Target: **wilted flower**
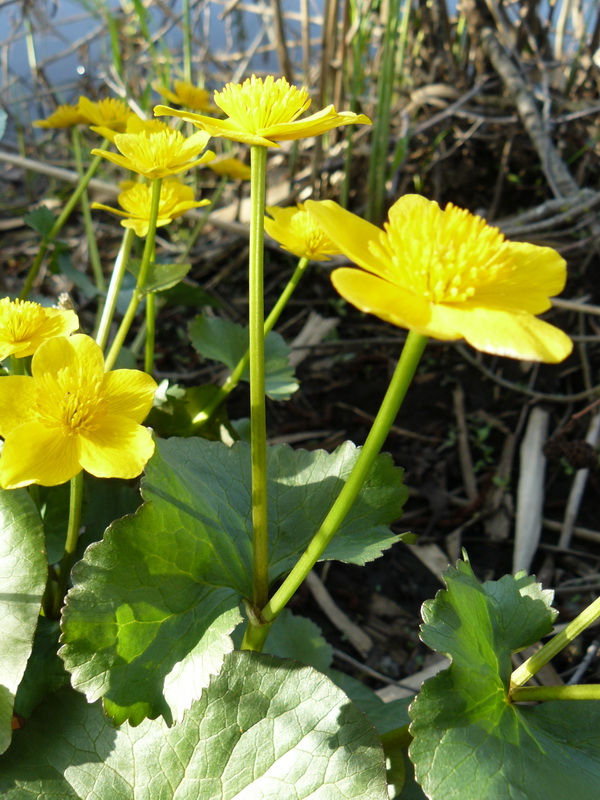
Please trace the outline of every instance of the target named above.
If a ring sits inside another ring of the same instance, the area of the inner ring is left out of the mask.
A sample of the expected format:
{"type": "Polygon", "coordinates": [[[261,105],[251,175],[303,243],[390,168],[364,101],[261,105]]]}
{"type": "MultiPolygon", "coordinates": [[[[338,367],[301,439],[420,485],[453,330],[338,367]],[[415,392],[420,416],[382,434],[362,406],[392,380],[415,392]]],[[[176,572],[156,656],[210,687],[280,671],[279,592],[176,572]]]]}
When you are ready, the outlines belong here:
{"type": "Polygon", "coordinates": [[[132,116],[136,116],[124,101],[116,98],[109,98],[94,102],[83,96],[79,97],[78,109],[89,125],[100,126],[118,132],[123,132],[126,128],[127,120],[132,116]]]}
{"type": "Polygon", "coordinates": [[[270,75],[264,80],[253,75],[241,84],[228,83],[221,92],[215,92],[214,101],[228,117],[223,120],[173,109],[160,105],[154,108],[155,115],[173,115],[190,122],[215,137],[222,137],[246,143],[250,145],[277,146],[276,141],[292,140],[316,136],[334,128],[350,124],[372,124],[368,117],[350,112],[336,112],[333,104],[307,118],[297,119],[309,108],[311,101],[307,90],[290,85],[285,78],[276,79],[270,75]]]}
{"type": "Polygon", "coordinates": [[[72,127],[78,124],[86,123],[87,119],[79,110],[78,106],[64,104],[58,106],[56,110],[45,119],[35,120],[32,124],[37,127],[44,128],[65,128],[72,127]]]}
{"type": "Polygon", "coordinates": [[[56,337],[43,343],[32,358],[32,376],[11,376],[0,379],[0,433],[5,439],[0,464],[0,485],[7,490],[34,484],[53,486],[68,481],[83,469],[98,477],[132,478],[139,475],[155,449],[150,432],[141,425],[152,405],[156,384],[150,376],[138,370],[123,369],[105,372],[101,348],[88,336],[77,334],[70,337],[56,337]]]}
{"type": "Polygon", "coordinates": [[[43,307],[38,303],[5,297],[0,300],[0,361],[11,355],[22,357],[32,355],[40,346],[46,340],[56,336],[67,336],[74,332],[79,326],[79,320],[74,311],[43,307]]]}
{"type": "Polygon", "coordinates": [[[449,203],[443,211],[437,204],[417,195],[408,195],[399,199],[392,207],[383,231],[330,201],[318,203],[307,201],[306,206],[345,255],[363,269],[341,268],[333,271],[332,280],[339,293],[356,307],[391,323],[440,340],[456,340],[462,338],[481,351],[520,359],[553,363],[560,362],[570,354],[573,347],[569,337],[559,329],[535,317],[551,307],[550,297],[562,292],[566,279],[566,263],[552,248],[507,241],[501,232],[478,217],[449,203]]]}
{"type": "MultiPolygon", "coordinates": [[[[92,208],[105,210],[124,217],[120,224],[126,228],[132,228],[139,237],[145,237],[148,231],[151,210],[152,188],[151,184],[126,182],[128,186],[118,195],[118,201],[124,212],[99,203],[92,203],[92,208]]],[[[156,227],[168,225],[174,218],[181,216],[189,210],[211,204],[209,200],[194,201],[194,193],[192,188],[182,184],[175,178],[164,179],[161,185],[158,215],[156,227]]]]}
{"type": "Polygon", "coordinates": [[[320,261],[330,260],[328,256],[340,254],[340,249],[327,235],[315,219],[306,209],[305,204],[301,203],[296,206],[284,208],[268,206],[266,210],[272,218],[264,217],[264,230],[285,249],[299,257],[320,261]]]}
{"type": "Polygon", "coordinates": [[[206,165],[217,174],[223,177],[227,177],[233,180],[250,180],[251,176],[251,168],[247,164],[236,158],[229,157],[216,159],[206,165]]]}
{"type": "Polygon", "coordinates": [[[215,153],[208,151],[200,158],[195,158],[205,147],[210,137],[207,133],[200,131],[187,138],[180,132],[168,128],[162,131],[148,133],[144,131],[136,134],[119,134],[115,136],[114,142],[121,154],[94,148],[91,153],[101,156],[122,167],[150,178],[162,178],[183,172],[213,159],[215,153]]]}
{"type": "Polygon", "coordinates": [[[205,88],[196,86],[190,82],[182,80],[175,80],[173,83],[173,91],[159,85],[154,86],[155,90],[166,100],[177,105],[196,110],[213,112],[217,110],[210,102],[210,94],[205,88]]]}

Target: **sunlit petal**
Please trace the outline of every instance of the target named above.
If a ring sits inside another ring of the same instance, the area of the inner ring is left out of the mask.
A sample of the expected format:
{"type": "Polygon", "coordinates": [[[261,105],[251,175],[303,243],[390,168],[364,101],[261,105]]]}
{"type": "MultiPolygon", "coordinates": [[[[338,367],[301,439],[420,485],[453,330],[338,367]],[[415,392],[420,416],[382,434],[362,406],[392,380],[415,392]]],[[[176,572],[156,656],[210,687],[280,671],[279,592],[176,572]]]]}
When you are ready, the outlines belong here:
{"type": "Polygon", "coordinates": [[[116,477],[126,479],[137,477],[153,454],[155,445],[150,432],[144,427],[125,417],[111,415],[106,417],[103,427],[79,437],[81,466],[96,477],[116,477]]]}
{"type": "Polygon", "coordinates": [[[156,386],[155,381],[146,373],[137,370],[121,369],[106,373],[102,389],[103,395],[107,402],[107,414],[126,416],[139,423],[143,422],[152,407],[156,386]]]}
{"type": "Polygon", "coordinates": [[[8,376],[0,379],[0,436],[6,437],[26,421],[35,419],[35,410],[36,398],[35,383],[33,378],[24,376],[8,376]]]}
{"type": "Polygon", "coordinates": [[[6,489],[12,489],[36,483],[47,486],[53,486],[66,482],[81,471],[81,467],[78,456],[76,438],[61,435],[58,429],[48,428],[36,421],[29,421],[16,428],[5,441],[0,462],[0,485],[6,489]]]}

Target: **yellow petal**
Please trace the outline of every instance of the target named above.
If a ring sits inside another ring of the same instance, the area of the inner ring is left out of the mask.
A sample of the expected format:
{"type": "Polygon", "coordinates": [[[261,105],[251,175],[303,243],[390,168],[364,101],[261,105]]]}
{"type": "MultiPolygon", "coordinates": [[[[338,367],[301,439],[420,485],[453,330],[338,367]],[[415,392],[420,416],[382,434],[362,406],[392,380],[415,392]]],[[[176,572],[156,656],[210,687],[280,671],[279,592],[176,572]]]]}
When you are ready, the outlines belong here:
{"type": "MultiPolygon", "coordinates": [[[[347,300],[361,310],[375,315],[384,320],[397,326],[414,330],[424,335],[434,335],[429,333],[428,326],[431,320],[432,304],[423,298],[367,272],[349,268],[339,268],[332,272],[331,279],[337,291],[347,300]]],[[[452,335],[438,336],[437,338],[451,339],[460,337],[459,332],[452,335]]]]}
{"type": "Polygon", "coordinates": [[[84,370],[87,378],[100,378],[104,373],[104,358],[101,349],[91,337],[81,334],[76,334],[68,338],[60,337],[49,340],[42,344],[35,354],[32,361],[32,374],[36,380],[47,375],[54,378],[62,370],[78,373],[80,369],[84,370]]]}
{"type": "Polygon", "coordinates": [[[0,379],[0,436],[6,437],[22,424],[35,418],[34,412],[36,401],[35,383],[33,378],[25,376],[8,376],[0,379]]]}
{"type": "Polygon", "coordinates": [[[512,274],[487,287],[480,288],[476,294],[478,304],[496,307],[526,311],[532,314],[539,314],[551,307],[550,298],[560,294],[564,288],[567,274],[565,261],[553,248],[537,246],[531,244],[511,242],[508,246],[517,266],[512,274]]]}
{"type": "Polygon", "coordinates": [[[333,201],[319,201],[305,201],[305,207],[343,254],[358,265],[376,275],[383,277],[389,276],[392,271],[387,263],[376,259],[370,251],[370,242],[378,243],[383,233],[382,230],[352,213],[347,211],[333,201]]]}
{"type": "Polygon", "coordinates": [[[153,453],[155,445],[150,432],[145,428],[132,420],[122,416],[108,415],[104,418],[102,427],[94,431],[81,434],[78,438],[80,451],[79,456],[84,469],[97,477],[107,478],[111,477],[130,479],[138,476],[153,453]]]}
{"type": "Polygon", "coordinates": [[[459,330],[462,337],[475,348],[484,352],[518,359],[548,363],[559,363],[570,355],[573,345],[569,337],[561,330],[527,313],[485,308],[474,308],[448,305],[435,307],[431,326],[437,328],[443,327],[459,330]]]}
{"type": "Polygon", "coordinates": [[[47,428],[36,421],[29,421],[16,428],[5,441],[0,462],[0,485],[6,489],[14,489],[35,483],[47,486],[53,486],[66,482],[82,470],[78,458],[76,437],[60,436],[59,429],[47,428]]]}
{"type": "Polygon", "coordinates": [[[143,421],[151,409],[157,385],[150,375],[138,370],[122,369],[108,372],[105,376],[102,391],[103,396],[107,402],[107,414],[129,417],[139,424],[143,421]]]}

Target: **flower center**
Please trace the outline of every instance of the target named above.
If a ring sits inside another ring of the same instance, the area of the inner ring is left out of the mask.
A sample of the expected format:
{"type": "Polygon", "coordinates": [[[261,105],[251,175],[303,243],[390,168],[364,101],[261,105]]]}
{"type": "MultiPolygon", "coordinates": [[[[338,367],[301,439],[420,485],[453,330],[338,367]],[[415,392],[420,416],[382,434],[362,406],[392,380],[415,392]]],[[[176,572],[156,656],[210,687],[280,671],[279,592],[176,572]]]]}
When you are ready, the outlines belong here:
{"type": "Polygon", "coordinates": [[[44,309],[37,303],[17,299],[12,302],[9,298],[0,299],[0,329],[2,338],[14,343],[27,342],[34,336],[46,319],[44,309]]]}
{"type": "Polygon", "coordinates": [[[435,203],[406,213],[390,211],[390,219],[381,235],[379,243],[371,243],[371,250],[378,259],[389,265],[390,279],[437,304],[465,302],[474,296],[478,290],[506,278],[514,269],[513,259],[504,236],[498,229],[488,225],[483,219],[449,203],[443,212],[435,203]]]}
{"type": "Polygon", "coordinates": [[[307,252],[311,254],[320,253],[329,248],[330,249],[334,247],[333,243],[328,239],[323,230],[314,220],[306,210],[302,207],[298,212],[291,217],[290,226],[292,234],[296,236],[303,244],[307,252]]]}
{"type": "Polygon", "coordinates": [[[176,163],[185,140],[180,131],[163,130],[156,132],[145,132],[132,136],[130,140],[131,152],[130,159],[146,169],[157,167],[168,167],[176,163]]]}
{"type": "Polygon", "coordinates": [[[260,135],[262,130],[278,124],[292,122],[309,107],[311,101],[307,90],[292,86],[283,78],[275,80],[272,75],[263,80],[254,75],[240,84],[227,84],[221,92],[215,93],[215,102],[235,124],[249,133],[260,135]]]}
{"type": "Polygon", "coordinates": [[[36,407],[40,422],[49,428],[61,428],[64,435],[72,435],[93,431],[99,428],[106,411],[106,402],[102,397],[102,378],[91,378],[79,369],[68,367],[59,370],[57,375],[43,375],[36,380],[36,407]]]}

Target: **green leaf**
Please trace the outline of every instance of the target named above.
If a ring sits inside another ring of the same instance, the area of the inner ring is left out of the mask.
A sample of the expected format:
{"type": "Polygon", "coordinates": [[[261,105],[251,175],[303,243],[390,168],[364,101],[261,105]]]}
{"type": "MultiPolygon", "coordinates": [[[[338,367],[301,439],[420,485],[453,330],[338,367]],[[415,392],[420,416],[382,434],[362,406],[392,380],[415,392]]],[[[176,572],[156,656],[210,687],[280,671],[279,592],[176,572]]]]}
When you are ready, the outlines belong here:
{"type": "Polygon", "coordinates": [[[549,632],[556,614],[550,607],[552,595],[523,573],[480,584],[468,563],[460,562],[444,576],[448,588],[424,605],[423,641],[452,658],[451,667],[426,682],[410,710],[414,740],[409,749],[418,780],[430,800],[500,798],[514,800],[544,800],[575,797],[579,800],[595,800],[600,794],[600,703],[592,701],[557,701],[534,705],[519,705],[508,702],[508,685],[511,671],[510,654],[532,644],[549,632]]]}
{"type": "MultiPolygon", "coordinates": [[[[210,674],[218,670],[222,655],[233,647],[228,635],[240,620],[238,606],[242,598],[252,596],[252,566],[250,448],[244,442],[229,446],[200,439],[174,439],[159,441],[142,483],[142,495],[147,502],[135,515],[118,521],[109,528],[102,542],[91,546],[74,571],[74,588],[68,593],[63,622],[62,656],[76,686],[92,701],[104,695],[106,709],[119,721],[161,715],[178,719],[191,701],[198,698],[210,674]]],[[[356,461],[358,449],[348,442],[333,453],[297,451],[283,445],[268,449],[269,493],[270,578],[274,581],[291,568],[316,531],[356,461]]],[[[399,516],[407,493],[402,484],[402,471],[394,467],[389,456],[380,457],[339,533],[323,556],[361,564],[376,557],[398,539],[387,526],[399,516]]]]}
{"type": "Polygon", "coordinates": [[[47,564],[44,552],[44,537],[42,524],[34,504],[26,490],[0,490],[0,743],[0,753],[4,752],[9,745],[12,733],[12,718],[15,693],[24,673],[31,650],[47,576],[47,564]]]}
{"type": "Polygon", "coordinates": [[[146,424],[152,427],[157,434],[162,437],[200,435],[205,439],[223,441],[223,430],[228,431],[228,439],[238,439],[237,435],[231,426],[224,403],[218,408],[207,422],[203,421],[202,412],[208,405],[219,391],[219,387],[213,384],[185,388],[174,386],[167,390],[162,401],[154,406],[146,420],[146,424]]]}
{"type": "Polygon", "coordinates": [[[210,678],[220,668],[223,657],[233,646],[229,634],[240,621],[239,596],[234,590],[210,581],[211,566],[216,554],[200,540],[189,536],[176,521],[179,512],[165,505],[145,504],[134,515],[117,521],[109,527],[102,542],[91,546],[73,571],[74,586],[69,592],[63,614],[63,646],[60,652],[75,687],[85,692],[90,702],[103,695],[106,711],[119,723],[127,719],[136,725],[145,718],[163,714],[168,721],[181,719],[182,714],[201,693],[210,678]]]}
{"type": "Polygon", "coordinates": [[[326,673],[330,666],[333,655],[332,646],[323,638],[320,628],[311,620],[303,616],[295,615],[288,609],[284,609],[282,613],[278,616],[271,628],[265,645],[264,651],[281,658],[290,658],[326,673]]]}
{"type": "MultiPolygon", "coordinates": [[[[207,358],[222,362],[232,371],[248,351],[249,343],[248,328],[225,319],[197,316],[189,327],[192,344],[199,354],[207,358]]],[[[274,400],[286,400],[297,390],[298,386],[293,370],[288,363],[290,351],[282,336],[275,332],[270,332],[265,341],[265,384],[267,396],[274,400]]],[[[248,366],[242,376],[242,380],[249,381],[248,366]]]]}
{"type": "Polygon", "coordinates": [[[26,225],[38,233],[43,237],[47,236],[50,232],[55,222],[55,218],[52,212],[45,206],[41,206],[28,214],[24,216],[23,220],[26,225]]]}
{"type": "Polygon", "coordinates": [[[142,800],[311,800],[388,800],[381,746],[371,725],[330,680],[312,668],[260,654],[244,652],[227,656],[223,669],[177,727],[169,728],[161,721],[145,721],[136,729],[127,724],[115,731],[97,705],[88,705],[83,697],[67,688],[49,700],[18,734],[8,754],[0,760],[0,793],[7,800],[142,800]]]}
{"type": "Polygon", "coordinates": [[[188,283],[182,282],[164,291],[163,298],[170,306],[182,306],[195,309],[196,311],[203,306],[209,306],[215,308],[219,308],[223,306],[217,299],[198,286],[188,283]]]}
{"type": "MultiPolygon", "coordinates": [[[[170,289],[181,282],[191,269],[191,264],[169,264],[154,262],[150,264],[144,287],[143,288],[145,293],[154,293],[170,289]]],[[[141,265],[141,260],[134,259],[128,265],[128,269],[137,279],[141,265]]]]}

